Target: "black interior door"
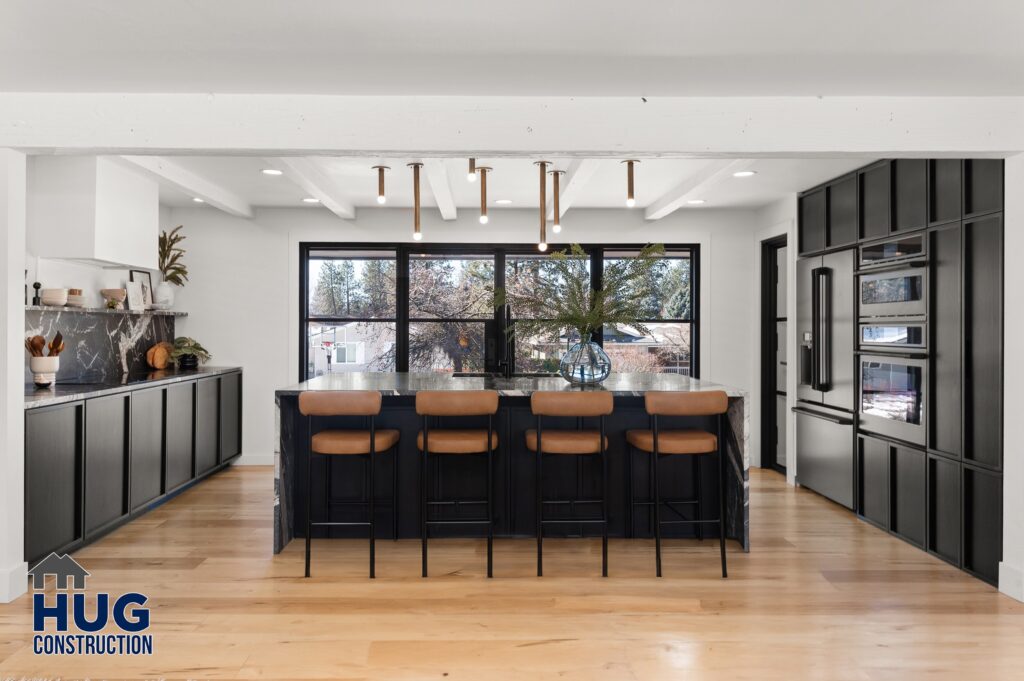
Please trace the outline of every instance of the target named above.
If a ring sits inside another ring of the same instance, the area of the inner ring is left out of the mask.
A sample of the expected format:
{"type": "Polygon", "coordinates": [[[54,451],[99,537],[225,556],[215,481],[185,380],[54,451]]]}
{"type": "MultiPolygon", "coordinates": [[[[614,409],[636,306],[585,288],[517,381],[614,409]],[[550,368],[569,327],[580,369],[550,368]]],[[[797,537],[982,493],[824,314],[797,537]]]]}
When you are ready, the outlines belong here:
{"type": "Polygon", "coordinates": [[[788,327],[787,298],[788,281],[787,272],[787,237],[783,235],[762,242],[761,301],[761,466],[785,473],[786,457],[786,392],[788,368],[786,358],[788,327]]]}

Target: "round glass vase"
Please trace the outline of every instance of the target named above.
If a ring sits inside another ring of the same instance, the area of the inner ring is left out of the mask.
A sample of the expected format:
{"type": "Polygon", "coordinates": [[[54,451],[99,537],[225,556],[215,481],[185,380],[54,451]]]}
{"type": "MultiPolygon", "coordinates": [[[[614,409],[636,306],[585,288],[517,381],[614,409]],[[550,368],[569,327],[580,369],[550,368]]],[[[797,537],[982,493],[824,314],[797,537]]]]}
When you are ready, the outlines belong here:
{"type": "Polygon", "coordinates": [[[589,333],[568,349],[560,360],[559,373],[564,379],[574,384],[587,385],[598,384],[607,379],[611,371],[611,359],[599,345],[591,340],[589,333]]]}

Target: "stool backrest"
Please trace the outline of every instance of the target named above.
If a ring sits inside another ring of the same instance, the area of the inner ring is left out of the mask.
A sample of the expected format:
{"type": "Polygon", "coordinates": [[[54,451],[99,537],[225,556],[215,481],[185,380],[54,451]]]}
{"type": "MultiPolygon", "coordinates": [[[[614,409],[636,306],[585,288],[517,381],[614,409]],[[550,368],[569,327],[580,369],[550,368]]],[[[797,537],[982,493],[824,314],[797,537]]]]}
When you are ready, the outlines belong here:
{"type": "Polygon", "coordinates": [[[645,395],[645,409],[650,415],[669,416],[703,416],[723,414],[728,410],[728,397],[725,391],[700,391],[696,392],[674,391],[647,391],[645,395]]]}
{"type": "Polygon", "coordinates": [[[382,397],[380,391],[305,391],[300,393],[298,402],[300,413],[307,416],[377,416],[381,410],[382,397]]]}
{"type": "Polygon", "coordinates": [[[587,417],[610,415],[613,410],[613,395],[609,392],[576,392],[538,391],[531,394],[531,409],[534,415],[547,416],[587,417]]]}
{"type": "Polygon", "coordinates": [[[475,390],[471,391],[420,391],[416,393],[415,406],[417,414],[423,416],[472,416],[491,415],[496,413],[498,408],[498,392],[490,390],[475,390]]]}

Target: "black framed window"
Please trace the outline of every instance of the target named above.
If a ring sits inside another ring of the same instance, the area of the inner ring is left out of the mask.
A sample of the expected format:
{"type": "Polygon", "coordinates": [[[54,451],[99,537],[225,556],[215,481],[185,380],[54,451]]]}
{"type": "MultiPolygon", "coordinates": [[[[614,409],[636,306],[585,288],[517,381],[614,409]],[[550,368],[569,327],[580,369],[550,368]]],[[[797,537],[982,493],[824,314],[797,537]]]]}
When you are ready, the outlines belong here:
{"type": "MultiPolygon", "coordinates": [[[[546,373],[555,371],[567,344],[576,339],[564,336],[559,341],[522,338],[505,332],[523,311],[493,309],[490,303],[493,286],[527,291],[536,277],[543,276],[547,257],[530,244],[498,245],[447,244],[413,245],[302,243],[300,247],[300,381],[331,372],[398,371],[471,373],[497,371],[508,361],[516,373],[546,373]]],[[[657,317],[643,321],[649,333],[630,328],[605,329],[594,335],[613,359],[615,371],[670,372],[696,376],[698,365],[699,283],[699,247],[695,245],[666,246],[666,254],[655,269],[658,284],[657,317]]],[[[586,245],[585,249],[592,287],[600,287],[605,266],[636,255],[641,246],[586,245]]]]}

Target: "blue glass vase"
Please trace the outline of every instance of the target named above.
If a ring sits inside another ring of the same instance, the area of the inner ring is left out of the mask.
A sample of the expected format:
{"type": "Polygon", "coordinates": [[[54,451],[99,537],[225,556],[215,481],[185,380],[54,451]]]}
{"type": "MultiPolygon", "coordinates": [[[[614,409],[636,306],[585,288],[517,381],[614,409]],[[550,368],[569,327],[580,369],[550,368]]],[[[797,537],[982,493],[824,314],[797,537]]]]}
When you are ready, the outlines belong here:
{"type": "Polygon", "coordinates": [[[591,340],[589,333],[568,349],[560,361],[559,372],[562,377],[571,383],[584,385],[591,384],[597,384],[607,379],[611,371],[611,359],[599,345],[591,340]]]}

